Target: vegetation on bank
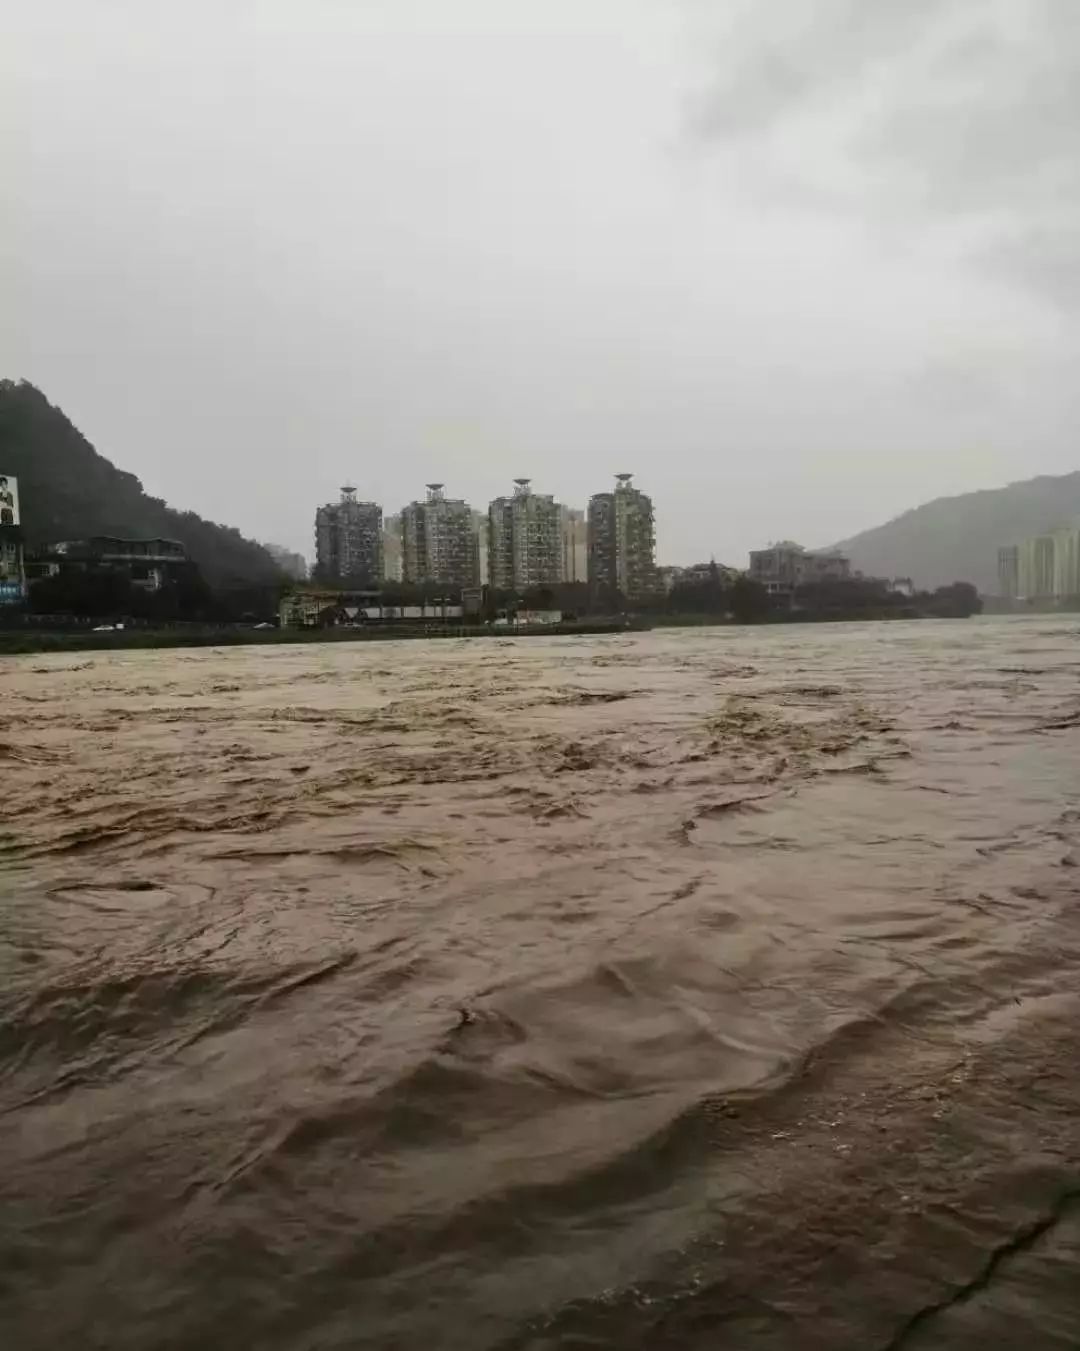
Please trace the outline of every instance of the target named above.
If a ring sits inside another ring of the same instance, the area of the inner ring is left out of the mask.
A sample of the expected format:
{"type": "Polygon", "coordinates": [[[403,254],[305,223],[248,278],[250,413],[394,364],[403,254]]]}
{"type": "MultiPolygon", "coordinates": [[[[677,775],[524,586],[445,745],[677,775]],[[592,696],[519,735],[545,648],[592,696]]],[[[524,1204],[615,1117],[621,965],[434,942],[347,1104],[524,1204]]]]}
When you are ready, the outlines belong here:
{"type": "Polygon", "coordinates": [[[671,617],[696,617],[699,622],[814,622],[872,620],[899,618],[964,618],[981,612],[982,603],[973,585],[962,582],[911,595],[891,589],[886,581],[868,578],[852,578],[816,582],[796,588],[792,595],[774,596],[753,580],[741,576],[729,583],[714,565],[706,579],[679,584],[656,606],[642,609],[655,623],[671,622],[671,617]]]}

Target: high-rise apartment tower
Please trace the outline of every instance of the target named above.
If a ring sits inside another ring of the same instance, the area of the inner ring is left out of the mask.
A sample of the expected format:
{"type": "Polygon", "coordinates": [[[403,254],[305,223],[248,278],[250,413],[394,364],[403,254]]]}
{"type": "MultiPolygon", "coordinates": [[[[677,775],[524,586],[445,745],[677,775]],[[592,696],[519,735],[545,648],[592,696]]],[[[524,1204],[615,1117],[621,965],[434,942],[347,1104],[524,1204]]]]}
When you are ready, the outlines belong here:
{"type": "Polygon", "coordinates": [[[479,572],[477,535],[473,525],[473,512],[463,500],[446,498],[442,483],[427,484],[427,499],[423,502],[415,501],[401,511],[402,573],[405,583],[439,585],[454,589],[476,585],[479,572]]]}
{"type": "Polygon", "coordinates": [[[638,601],[653,593],[656,587],[654,512],[651,498],[632,486],[632,474],[617,474],[614,492],[596,494],[590,500],[588,516],[588,578],[594,604],[607,605],[638,601]]]}
{"type": "Polygon", "coordinates": [[[517,478],[513,496],[494,499],[489,506],[489,553],[488,584],[499,590],[517,590],[556,585],[562,580],[561,507],[550,495],[532,493],[529,478],[517,478]]]}
{"type": "Polygon", "coordinates": [[[354,585],[379,586],[383,579],[382,508],[373,502],[356,501],[356,487],[348,485],[342,487],[340,501],[317,508],[315,525],[316,545],[316,573],[320,580],[329,581],[347,580],[354,585]]]}

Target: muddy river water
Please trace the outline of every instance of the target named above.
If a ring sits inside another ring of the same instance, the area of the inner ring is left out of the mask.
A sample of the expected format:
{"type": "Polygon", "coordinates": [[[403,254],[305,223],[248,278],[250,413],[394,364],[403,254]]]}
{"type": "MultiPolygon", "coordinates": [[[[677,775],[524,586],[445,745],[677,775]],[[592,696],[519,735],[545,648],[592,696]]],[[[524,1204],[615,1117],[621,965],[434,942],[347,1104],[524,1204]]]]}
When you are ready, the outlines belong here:
{"type": "Polygon", "coordinates": [[[0,673],[0,1344],[14,1348],[529,1351],[544,1349],[850,1351],[1080,1347],[1080,616],[936,623],[695,630],[584,638],[412,642],[6,658],[0,673]]]}

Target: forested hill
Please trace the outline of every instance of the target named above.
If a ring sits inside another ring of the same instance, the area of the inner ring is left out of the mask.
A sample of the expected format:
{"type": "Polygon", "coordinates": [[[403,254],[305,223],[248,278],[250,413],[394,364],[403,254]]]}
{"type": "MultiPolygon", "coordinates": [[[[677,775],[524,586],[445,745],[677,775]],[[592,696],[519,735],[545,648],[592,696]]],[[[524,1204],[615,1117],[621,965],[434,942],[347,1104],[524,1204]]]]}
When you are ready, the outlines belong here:
{"type": "Polygon", "coordinates": [[[958,581],[972,582],[983,594],[997,594],[997,548],[1067,524],[1080,515],[1080,471],[1064,475],[1033,478],[1002,488],[937,499],[841,543],[838,547],[850,556],[854,566],[868,575],[887,577],[911,577],[917,586],[930,588],[958,581]]]}
{"type": "Polygon", "coordinates": [[[22,521],[27,544],[35,545],[96,535],[173,538],[183,543],[208,583],[217,588],[268,585],[281,579],[276,565],[263,548],[234,529],[207,521],[194,513],[171,509],[162,500],[146,495],[137,476],[118,469],[97,452],[58,407],[52,406],[38,388],[25,381],[0,380],[0,473],[18,478],[22,521]]]}

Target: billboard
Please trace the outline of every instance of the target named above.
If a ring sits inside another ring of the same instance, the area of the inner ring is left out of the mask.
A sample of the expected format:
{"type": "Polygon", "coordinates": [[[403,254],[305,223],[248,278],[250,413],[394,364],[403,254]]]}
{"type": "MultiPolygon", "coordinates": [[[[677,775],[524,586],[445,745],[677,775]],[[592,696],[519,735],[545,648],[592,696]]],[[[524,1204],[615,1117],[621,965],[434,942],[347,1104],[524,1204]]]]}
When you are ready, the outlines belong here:
{"type": "Polygon", "coordinates": [[[18,486],[17,478],[0,473],[0,525],[20,525],[18,486]]]}

